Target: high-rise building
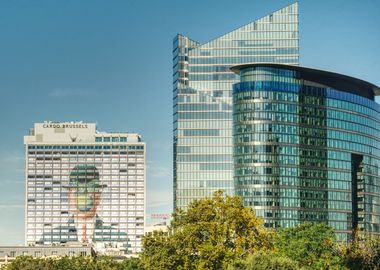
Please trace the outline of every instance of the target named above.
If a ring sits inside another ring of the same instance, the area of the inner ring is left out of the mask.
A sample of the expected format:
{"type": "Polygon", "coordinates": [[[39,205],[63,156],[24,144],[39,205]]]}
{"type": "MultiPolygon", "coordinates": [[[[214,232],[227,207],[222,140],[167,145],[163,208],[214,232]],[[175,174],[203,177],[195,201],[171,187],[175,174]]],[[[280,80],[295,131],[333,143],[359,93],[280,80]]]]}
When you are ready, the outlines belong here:
{"type": "Polygon", "coordinates": [[[232,84],[238,81],[238,76],[229,70],[232,65],[255,62],[272,62],[298,65],[299,61],[298,20],[298,4],[294,3],[286,7],[208,42],[202,44],[182,35],[178,35],[174,38],[173,47],[173,125],[174,164],[173,168],[174,180],[174,207],[185,208],[192,200],[211,195],[215,190],[224,189],[228,194],[233,194],[232,115],[232,84]]]}
{"type": "Polygon", "coordinates": [[[238,65],[232,68],[240,77],[240,82],[234,85],[233,99],[234,117],[233,116],[234,141],[235,193],[242,197],[245,205],[253,208],[256,214],[264,219],[266,227],[290,227],[305,221],[326,223],[336,230],[339,240],[348,240],[354,231],[380,236],[380,106],[373,98],[380,95],[380,88],[362,80],[335,73],[296,66],[276,64],[256,64],[238,65]]]}
{"type": "Polygon", "coordinates": [[[110,250],[118,250],[120,254],[138,253],[141,249],[141,238],[144,234],[145,208],[145,144],[138,134],[121,132],[113,133],[97,132],[95,124],[78,122],[46,122],[35,124],[29,135],[24,137],[24,142],[26,146],[26,185],[25,240],[27,245],[67,245],[79,242],[93,244],[97,252],[106,252],[110,250]]]}

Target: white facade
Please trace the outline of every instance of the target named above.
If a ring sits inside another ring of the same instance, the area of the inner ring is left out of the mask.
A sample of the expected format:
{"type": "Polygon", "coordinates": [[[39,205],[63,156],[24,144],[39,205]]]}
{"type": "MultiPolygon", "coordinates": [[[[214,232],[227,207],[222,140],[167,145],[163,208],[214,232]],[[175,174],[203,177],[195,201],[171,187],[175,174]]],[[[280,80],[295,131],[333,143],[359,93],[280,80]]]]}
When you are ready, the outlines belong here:
{"type": "Polygon", "coordinates": [[[162,222],[164,223],[160,223],[152,225],[146,225],[145,228],[145,235],[148,235],[156,231],[168,232],[168,225],[166,225],[166,222],[162,222]]]}
{"type": "Polygon", "coordinates": [[[145,163],[145,143],[141,141],[140,135],[131,133],[112,133],[96,132],[96,124],[77,122],[46,122],[35,124],[29,135],[24,137],[24,143],[26,147],[26,215],[25,238],[26,244],[38,245],[69,244],[73,242],[92,243],[98,252],[104,252],[108,249],[118,249],[124,254],[137,253],[141,251],[141,238],[144,234],[145,214],[145,163]]]}
{"type": "Polygon", "coordinates": [[[36,247],[30,246],[0,246],[0,269],[4,265],[13,261],[19,256],[31,256],[35,258],[57,258],[67,256],[71,257],[78,256],[94,256],[95,254],[93,248],[90,246],[77,245],[79,246],[40,246],[36,247]]]}

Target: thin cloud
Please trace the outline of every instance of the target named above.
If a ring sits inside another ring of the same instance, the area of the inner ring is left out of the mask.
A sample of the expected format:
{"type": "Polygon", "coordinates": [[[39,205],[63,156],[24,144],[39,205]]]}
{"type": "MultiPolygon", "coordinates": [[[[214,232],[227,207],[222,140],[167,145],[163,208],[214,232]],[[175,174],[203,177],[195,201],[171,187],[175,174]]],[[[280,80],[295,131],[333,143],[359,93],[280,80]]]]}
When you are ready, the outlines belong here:
{"type": "Polygon", "coordinates": [[[24,155],[20,153],[16,152],[13,152],[9,153],[4,153],[0,154],[0,162],[3,163],[12,164],[16,164],[23,163],[24,161],[24,155]]]}
{"type": "Polygon", "coordinates": [[[0,210],[16,209],[24,208],[26,206],[23,204],[0,204],[0,210]]]}
{"type": "Polygon", "coordinates": [[[162,166],[151,163],[152,164],[147,166],[148,173],[148,177],[151,178],[165,178],[172,177],[172,170],[165,166],[162,166]]]}
{"type": "Polygon", "coordinates": [[[20,179],[20,177],[14,177],[14,179],[9,179],[1,180],[0,182],[0,186],[19,185],[23,185],[25,184],[25,180],[23,175],[20,179]]]}
{"type": "Polygon", "coordinates": [[[17,185],[18,189],[22,188],[23,191],[25,189],[20,186],[24,184],[25,178],[25,158],[23,152],[9,151],[4,151],[0,153],[0,188],[1,186],[0,196],[4,197],[7,196],[7,192],[13,187],[17,185]]]}
{"type": "Polygon", "coordinates": [[[171,142],[165,141],[167,142],[156,142],[150,146],[152,149],[156,149],[160,151],[168,152],[172,150],[173,143],[170,141],[171,142]]]}
{"type": "Polygon", "coordinates": [[[147,193],[147,207],[152,208],[159,207],[168,206],[170,207],[172,203],[172,197],[173,195],[172,190],[149,190],[147,193]]]}
{"type": "Polygon", "coordinates": [[[4,181],[12,176],[17,175],[21,173],[24,173],[25,167],[24,169],[25,159],[24,154],[21,152],[1,152],[0,155],[0,174],[1,178],[4,181]],[[8,172],[8,175],[5,175],[4,172],[8,172]]]}
{"type": "Polygon", "coordinates": [[[88,91],[87,91],[80,89],[71,89],[55,88],[57,89],[53,89],[49,94],[50,97],[53,98],[62,98],[79,96],[83,96],[88,94],[88,91]]]}

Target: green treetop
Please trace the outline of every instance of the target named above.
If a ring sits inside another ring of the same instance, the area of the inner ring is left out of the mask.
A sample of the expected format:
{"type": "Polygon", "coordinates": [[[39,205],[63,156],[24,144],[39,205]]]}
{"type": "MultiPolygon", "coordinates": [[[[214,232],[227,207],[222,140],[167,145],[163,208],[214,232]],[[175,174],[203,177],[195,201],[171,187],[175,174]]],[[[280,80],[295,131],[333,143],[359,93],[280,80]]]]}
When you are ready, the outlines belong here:
{"type": "Polygon", "coordinates": [[[169,233],[156,232],[144,238],[143,241],[144,250],[141,256],[142,261],[145,268],[153,270],[158,269],[225,269],[236,260],[245,258],[247,255],[256,251],[271,248],[270,234],[264,227],[261,219],[257,218],[251,208],[247,208],[242,205],[241,199],[235,196],[224,196],[222,191],[216,191],[212,198],[207,198],[195,201],[190,204],[187,211],[183,211],[177,209],[173,216],[173,220],[169,229],[169,233]]]}

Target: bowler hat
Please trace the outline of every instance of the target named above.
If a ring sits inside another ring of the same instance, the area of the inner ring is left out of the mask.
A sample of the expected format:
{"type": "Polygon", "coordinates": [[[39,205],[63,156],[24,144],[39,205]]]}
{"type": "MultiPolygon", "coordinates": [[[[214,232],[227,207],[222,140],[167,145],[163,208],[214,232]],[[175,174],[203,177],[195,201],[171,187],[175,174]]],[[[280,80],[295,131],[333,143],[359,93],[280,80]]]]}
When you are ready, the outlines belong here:
{"type": "Polygon", "coordinates": [[[93,188],[95,192],[102,188],[106,187],[106,185],[102,185],[100,184],[99,175],[98,169],[93,165],[76,165],[72,170],[70,173],[69,180],[69,185],[64,187],[69,188],[93,188]]]}

